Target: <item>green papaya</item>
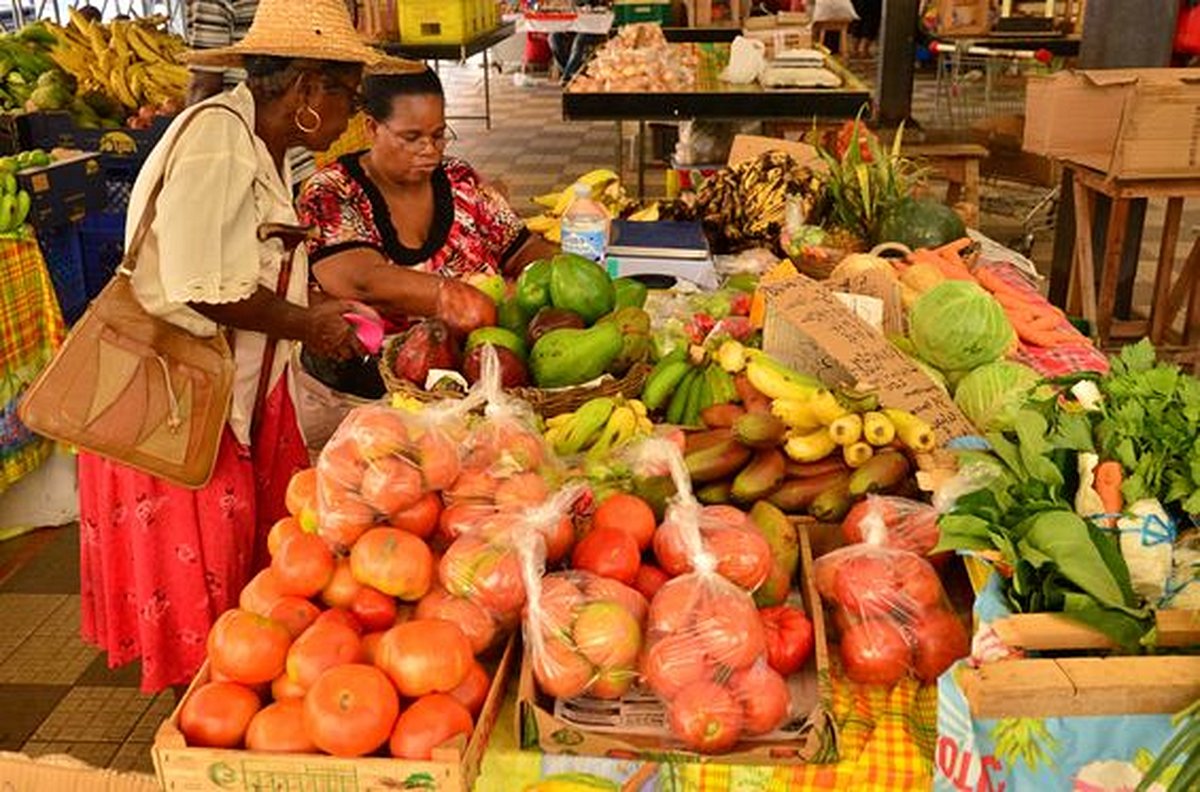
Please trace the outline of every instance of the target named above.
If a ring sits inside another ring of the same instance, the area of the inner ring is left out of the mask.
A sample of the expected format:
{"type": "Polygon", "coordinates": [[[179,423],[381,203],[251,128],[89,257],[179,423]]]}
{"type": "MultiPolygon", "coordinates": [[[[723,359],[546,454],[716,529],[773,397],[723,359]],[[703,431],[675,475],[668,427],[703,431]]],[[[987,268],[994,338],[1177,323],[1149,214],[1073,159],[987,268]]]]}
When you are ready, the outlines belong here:
{"type": "Polygon", "coordinates": [[[552,260],[542,259],[534,262],[524,269],[517,281],[516,296],[517,304],[525,315],[531,317],[539,310],[551,303],[550,285],[552,266],[552,260]]]}
{"type": "Polygon", "coordinates": [[[464,348],[464,354],[471,352],[474,348],[483,344],[489,344],[505,348],[511,351],[523,361],[527,358],[528,352],[527,346],[523,337],[517,333],[501,327],[483,327],[472,331],[468,336],[464,348]]]}
{"type": "Polygon", "coordinates": [[[534,345],[529,360],[532,377],[537,386],[547,388],[563,387],[581,384],[594,379],[606,372],[616,357],[622,352],[623,340],[619,326],[613,322],[607,322],[586,330],[567,328],[551,331],[540,337],[534,345]]]}
{"type": "Polygon", "coordinates": [[[644,307],[648,294],[648,290],[645,284],[632,278],[622,277],[612,280],[615,296],[615,308],[635,307],[640,309],[644,307]]]}
{"type": "Polygon", "coordinates": [[[552,304],[557,307],[579,314],[589,326],[613,310],[615,303],[615,292],[611,278],[603,268],[589,260],[575,254],[559,254],[552,261],[550,280],[550,295],[552,304]]]}
{"type": "Polygon", "coordinates": [[[499,304],[497,310],[497,325],[521,336],[525,335],[529,319],[521,309],[515,297],[503,299],[499,304]]]}
{"type": "Polygon", "coordinates": [[[652,349],[650,333],[651,320],[647,312],[635,306],[621,308],[602,318],[598,324],[611,323],[615,324],[620,328],[622,336],[622,351],[611,363],[608,372],[617,375],[622,375],[637,363],[648,360],[652,349]]]}

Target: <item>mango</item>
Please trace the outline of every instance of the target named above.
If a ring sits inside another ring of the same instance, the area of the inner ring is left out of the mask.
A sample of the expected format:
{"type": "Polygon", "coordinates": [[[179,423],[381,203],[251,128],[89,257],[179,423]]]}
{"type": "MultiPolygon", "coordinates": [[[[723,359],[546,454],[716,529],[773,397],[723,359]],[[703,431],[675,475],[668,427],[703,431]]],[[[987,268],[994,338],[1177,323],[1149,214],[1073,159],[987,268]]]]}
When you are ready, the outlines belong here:
{"type": "Polygon", "coordinates": [[[799,564],[800,544],[795,525],[780,509],[765,501],[758,501],[749,511],[750,521],[770,546],[773,560],[777,563],[789,581],[795,574],[799,564]]]}
{"type": "Polygon", "coordinates": [[[609,372],[619,376],[626,372],[636,364],[649,359],[652,345],[650,336],[651,320],[648,314],[640,308],[631,306],[619,309],[601,319],[599,323],[614,323],[620,328],[623,339],[622,351],[612,362],[609,372]]]}
{"type": "Polygon", "coordinates": [[[735,437],[743,444],[756,449],[770,449],[777,448],[784,440],[787,430],[786,426],[779,418],[769,413],[753,412],[744,414],[737,419],[733,426],[735,437]]]}
{"type": "Polygon", "coordinates": [[[777,448],[758,451],[747,466],[741,470],[734,480],[731,489],[731,494],[734,500],[740,503],[752,503],[768,496],[776,490],[784,479],[785,460],[781,451],[777,448]]]}
{"type": "Polygon", "coordinates": [[[551,331],[540,337],[534,344],[529,360],[532,377],[537,387],[550,388],[565,387],[585,383],[602,375],[621,352],[623,347],[623,340],[619,328],[614,323],[607,323],[585,330],[567,328],[551,331]]]}

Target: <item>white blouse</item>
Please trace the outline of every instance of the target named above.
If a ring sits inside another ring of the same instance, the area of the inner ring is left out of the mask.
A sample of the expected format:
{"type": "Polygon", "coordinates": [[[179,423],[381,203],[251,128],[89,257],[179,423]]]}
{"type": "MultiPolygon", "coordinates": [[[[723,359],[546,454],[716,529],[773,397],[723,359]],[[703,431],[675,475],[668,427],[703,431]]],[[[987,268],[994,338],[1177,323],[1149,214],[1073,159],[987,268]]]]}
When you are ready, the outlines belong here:
{"type": "MultiPolygon", "coordinates": [[[[151,192],[165,169],[166,176],[151,229],[139,254],[131,281],[135,294],[147,311],[198,335],[211,336],[219,330],[215,323],[188,307],[187,303],[229,303],[247,299],[260,287],[275,292],[285,252],[280,240],[258,241],[257,230],[262,223],[298,224],[289,186],[291,177],[286,161],[281,175],[263,141],[247,131],[254,129],[255,108],[252,94],[242,85],[189,108],[172,123],[143,166],[131,194],[126,227],[126,245],[132,240],[151,192]],[[167,158],[183,118],[217,103],[231,107],[246,123],[223,111],[208,111],[191,123],[167,158]]],[[[249,444],[250,426],[266,342],[265,334],[234,330],[232,342],[237,370],[229,423],[240,443],[249,444]]],[[[296,252],[286,291],[288,301],[307,306],[308,261],[303,244],[296,252]]],[[[268,386],[273,389],[291,356],[292,342],[280,341],[276,349],[268,386]]]]}

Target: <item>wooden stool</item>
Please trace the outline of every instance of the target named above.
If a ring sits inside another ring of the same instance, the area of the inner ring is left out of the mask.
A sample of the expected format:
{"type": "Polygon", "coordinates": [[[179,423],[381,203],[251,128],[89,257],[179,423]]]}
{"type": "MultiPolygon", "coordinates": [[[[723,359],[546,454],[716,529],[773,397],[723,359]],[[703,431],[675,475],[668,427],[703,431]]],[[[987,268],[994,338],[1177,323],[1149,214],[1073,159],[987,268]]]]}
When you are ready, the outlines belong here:
{"type": "Polygon", "coordinates": [[[988,148],[977,144],[913,144],[902,146],[902,156],[923,160],[928,163],[932,171],[949,182],[946,199],[946,204],[952,206],[962,201],[978,208],[980,200],[980,162],[989,156],[988,148]]]}
{"type": "Polygon", "coordinates": [[[1115,180],[1098,171],[1080,165],[1064,164],[1070,172],[1076,228],[1067,306],[1068,311],[1077,314],[1082,311],[1101,347],[1108,347],[1112,341],[1139,339],[1148,336],[1156,346],[1172,340],[1171,327],[1181,309],[1187,309],[1182,340],[1184,347],[1200,347],[1200,237],[1195,241],[1178,277],[1173,280],[1184,200],[1190,198],[1200,198],[1200,179],[1115,180]],[[1135,199],[1166,198],[1167,205],[1151,301],[1146,318],[1118,320],[1113,318],[1131,202],[1135,199]],[[1097,262],[1092,243],[1093,223],[1096,199],[1101,194],[1112,201],[1102,261],[1097,262]],[[1098,295],[1096,273],[1097,264],[1100,268],[1098,295]]]}
{"type": "Polygon", "coordinates": [[[834,32],[838,37],[838,44],[837,57],[845,61],[849,56],[849,27],[852,20],[833,20],[829,21],[812,23],[812,37],[814,44],[825,45],[825,33],[834,32]]]}

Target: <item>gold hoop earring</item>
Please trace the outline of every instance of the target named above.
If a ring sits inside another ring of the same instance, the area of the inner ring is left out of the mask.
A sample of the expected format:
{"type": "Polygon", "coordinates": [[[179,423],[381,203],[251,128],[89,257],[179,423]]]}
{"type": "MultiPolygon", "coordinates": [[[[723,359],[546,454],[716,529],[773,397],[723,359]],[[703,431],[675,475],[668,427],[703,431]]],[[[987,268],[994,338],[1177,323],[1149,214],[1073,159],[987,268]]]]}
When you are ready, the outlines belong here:
{"type": "Polygon", "coordinates": [[[316,110],[305,104],[295,112],[294,118],[294,122],[297,128],[307,134],[311,134],[317,131],[320,127],[322,123],[322,118],[316,110]],[[309,113],[315,121],[310,126],[306,126],[301,120],[303,111],[309,113]]]}

